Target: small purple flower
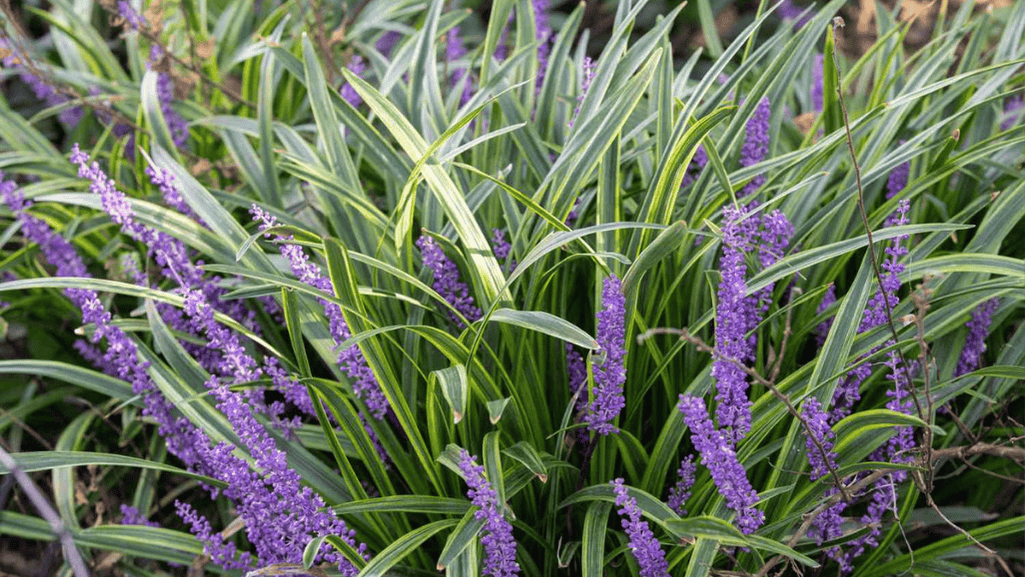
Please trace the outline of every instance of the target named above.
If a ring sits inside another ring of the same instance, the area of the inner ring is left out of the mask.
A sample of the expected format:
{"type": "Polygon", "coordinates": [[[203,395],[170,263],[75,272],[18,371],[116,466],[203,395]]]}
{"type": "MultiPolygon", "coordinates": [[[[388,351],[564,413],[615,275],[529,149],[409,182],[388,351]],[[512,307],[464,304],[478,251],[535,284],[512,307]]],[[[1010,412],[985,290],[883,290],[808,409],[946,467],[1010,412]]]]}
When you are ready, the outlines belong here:
{"type": "Polygon", "coordinates": [[[478,465],[473,457],[465,449],[461,451],[459,466],[469,488],[466,496],[480,509],[475,512],[476,519],[484,521],[484,535],[481,539],[485,554],[483,574],[495,577],[510,577],[519,573],[520,568],[516,561],[517,544],[512,535],[512,526],[504,517],[504,503],[499,502],[497,493],[485,476],[483,467],[478,465]]]}
{"type": "Polygon", "coordinates": [[[594,71],[596,64],[589,56],[584,58],[580,93],[577,98],[577,102],[571,118],[568,125],[572,128],[579,113],[581,105],[588,92],[594,77],[594,71]]]}
{"type": "MultiPolygon", "coordinates": [[[[473,297],[469,295],[469,288],[460,278],[459,270],[455,263],[446,256],[444,252],[432,237],[425,235],[419,238],[415,244],[421,251],[424,266],[433,272],[433,279],[432,287],[464,317],[471,322],[478,320],[482,315],[481,310],[475,306],[473,297]]],[[[461,329],[465,326],[460,318],[449,310],[449,318],[461,329]]]]}
{"type": "Polygon", "coordinates": [[[127,0],[119,0],[117,4],[118,13],[124,22],[124,25],[135,30],[148,25],[148,23],[144,17],[137,12],[127,0]]]}
{"type": "Polygon", "coordinates": [[[1016,122],[1021,122],[1022,114],[1022,110],[1025,109],[1025,98],[1019,94],[1008,99],[1005,103],[1004,110],[1005,118],[1000,125],[1000,131],[1008,130],[1014,126],[1016,122]]]}
{"type": "Polygon", "coordinates": [[[585,419],[590,431],[603,435],[618,432],[618,428],[612,424],[625,405],[623,390],[626,379],[625,357],[626,353],[625,342],[625,297],[621,290],[621,282],[615,275],[611,275],[604,280],[602,295],[602,309],[597,315],[597,341],[600,347],[600,361],[594,364],[594,398],[588,407],[585,419]]]}
{"type": "Polygon", "coordinates": [[[628,545],[639,566],[641,577],[668,577],[668,563],[659,542],[654,536],[647,521],[645,521],[635,499],[629,495],[621,477],[610,482],[616,496],[615,504],[620,507],[617,512],[622,517],[621,524],[629,538],[628,545]]]}
{"type": "Polygon", "coordinates": [[[988,335],[993,313],[998,309],[999,299],[993,298],[978,306],[971,314],[970,319],[966,325],[969,331],[956,368],[953,376],[957,377],[972,372],[979,366],[983,353],[986,349],[985,340],[988,335]]]}
{"type": "Polygon", "coordinates": [[[810,431],[810,436],[806,430],[806,447],[808,460],[811,467],[811,479],[816,480],[828,474],[830,470],[836,470],[836,463],[832,440],[834,435],[829,423],[828,415],[823,411],[819,402],[816,398],[810,397],[804,401],[801,411],[810,431]],[[817,446],[821,445],[822,450],[817,446]],[[818,445],[814,442],[818,440],[818,445]]]}
{"type": "Polygon", "coordinates": [[[575,406],[575,411],[580,414],[585,410],[588,403],[588,398],[586,388],[582,388],[585,384],[587,380],[587,367],[585,361],[580,353],[574,348],[572,344],[567,342],[566,345],[566,360],[568,376],[568,387],[571,395],[579,393],[575,406]]]}
{"type": "MultiPolygon", "coordinates": [[[[769,97],[763,97],[756,107],[754,113],[747,123],[746,128],[746,138],[741,150],[740,166],[747,167],[760,163],[768,153],[768,146],[770,141],[769,126],[771,112],[769,97]]],[[[737,198],[743,198],[757,190],[766,180],[764,174],[759,174],[740,191],[737,198]]]]}
{"type": "Polygon", "coordinates": [[[708,156],[703,144],[699,144],[691,161],[687,168],[680,187],[685,187],[694,183],[698,175],[708,162],[708,156]]]}
{"type": "Polygon", "coordinates": [[[699,397],[680,395],[678,409],[684,414],[684,421],[691,431],[692,442],[700,455],[701,461],[708,469],[719,492],[725,499],[727,506],[737,513],[736,525],[745,534],[750,534],[764,523],[765,516],[763,512],[755,508],[759,498],[747,479],[745,470],[738,459],[732,443],[722,432],[715,429],[708,415],[704,401],[699,397]]]}
{"type": "Polygon", "coordinates": [[[574,205],[564,222],[566,226],[572,228],[578,219],[580,215],[580,207],[581,201],[579,197],[574,201],[574,205]]]}
{"type": "Polygon", "coordinates": [[[126,504],[120,504],[120,510],[123,516],[119,524],[126,525],[138,525],[152,527],[159,527],[158,523],[146,519],[140,511],[134,507],[126,504]]]}
{"type": "Polygon", "coordinates": [[[696,466],[693,455],[688,455],[681,462],[677,472],[678,480],[670,490],[667,505],[680,516],[685,516],[687,512],[684,506],[691,494],[691,489],[695,481],[696,466]]]}
{"type": "MultiPolygon", "coordinates": [[[[166,73],[158,73],[157,82],[157,94],[162,113],[175,146],[179,149],[183,149],[188,140],[188,122],[174,109],[173,104],[176,100],[174,94],[174,84],[170,75],[166,73]]],[[[152,45],[147,67],[154,68],[164,57],[163,51],[159,45],[152,45]]]]}
{"type": "Polygon", "coordinates": [[[376,41],[375,48],[386,58],[390,58],[396,44],[402,37],[400,32],[393,30],[388,30],[376,41]]]}
{"type": "MultiPolygon", "coordinates": [[[[458,87],[463,81],[463,89],[460,99],[460,106],[465,105],[469,101],[472,96],[473,90],[473,80],[468,76],[468,69],[460,65],[451,73],[451,84],[453,88],[458,87]]],[[[468,53],[459,34],[460,30],[458,26],[449,30],[447,37],[446,56],[447,62],[452,63],[457,61],[468,53]]]]}
{"type": "Polygon", "coordinates": [[[493,251],[495,255],[495,257],[501,261],[506,261],[508,258],[512,248],[510,243],[506,240],[504,231],[496,228],[492,230],[493,235],[492,240],[493,251]]]}
{"type": "MultiPolygon", "coordinates": [[[[346,82],[340,91],[341,96],[354,107],[358,107],[362,102],[362,98],[350,84],[346,82]]],[[[352,73],[361,78],[367,67],[365,62],[361,56],[355,55],[350,60],[347,67],[352,73]]]]}
{"type": "Polygon", "coordinates": [[[823,108],[824,94],[823,74],[824,58],[824,54],[816,54],[813,64],[812,71],[812,79],[811,98],[814,111],[821,112],[823,108]]]}
{"type": "MultiPolygon", "coordinates": [[[[337,361],[350,380],[355,395],[364,401],[375,418],[382,419],[389,409],[388,401],[361,351],[356,344],[340,351],[337,361]]],[[[333,294],[333,288],[330,281],[323,275],[319,266],[311,262],[301,246],[288,242],[294,240],[291,234],[281,239],[287,242],[280,243],[280,252],[289,263],[293,273],[300,281],[329,295],[333,294]]],[[[337,348],[351,337],[351,333],[340,308],[337,304],[322,298],[318,298],[328,320],[329,330],[337,348]]],[[[263,231],[277,224],[275,218],[254,203],[250,211],[254,218],[260,221],[260,227],[263,231]]]]}

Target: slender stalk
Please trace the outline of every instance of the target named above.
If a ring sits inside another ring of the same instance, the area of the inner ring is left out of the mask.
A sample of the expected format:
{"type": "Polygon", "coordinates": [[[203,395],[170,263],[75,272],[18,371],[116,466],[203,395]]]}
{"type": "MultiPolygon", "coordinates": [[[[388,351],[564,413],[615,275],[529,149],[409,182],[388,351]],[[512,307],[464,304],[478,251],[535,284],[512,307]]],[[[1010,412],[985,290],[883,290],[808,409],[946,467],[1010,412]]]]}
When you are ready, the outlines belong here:
{"type": "Polygon", "coordinates": [[[73,536],[56,511],[32,480],[24,471],[13,457],[4,448],[0,446],[0,465],[7,469],[20,486],[33,505],[48,524],[61,543],[65,559],[70,566],[75,577],[88,577],[89,573],[85,563],[76,547],[73,536]]]}

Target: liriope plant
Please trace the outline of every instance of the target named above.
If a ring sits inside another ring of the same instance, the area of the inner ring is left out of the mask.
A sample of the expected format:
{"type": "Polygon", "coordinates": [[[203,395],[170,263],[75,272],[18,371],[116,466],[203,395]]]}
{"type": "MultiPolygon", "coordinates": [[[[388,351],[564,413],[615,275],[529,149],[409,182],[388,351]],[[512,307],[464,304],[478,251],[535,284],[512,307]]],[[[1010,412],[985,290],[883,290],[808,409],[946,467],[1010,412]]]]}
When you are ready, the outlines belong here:
{"type": "Polygon", "coordinates": [[[10,84],[45,105],[36,112],[13,94],[1,103],[4,325],[18,354],[3,359],[3,471],[38,510],[4,503],[0,532],[21,540],[62,539],[67,572],[192,573],[369,575],[445,571],[454,575],[767,574],[788,570],[854,574],[979,574],[981,555],[1013,573],[1021,462],[1022,299],[1025,136],[1020,109],[1025,2],[988,16],[965,4],[913,55],[901,48],[908,26],[883,9],[876,13],[878,40],[866,54],[847,58],[836,50],[838,0],[815,8],[799,27],[766,4],[731,42],[709,39],[709,53],[674,53],[669,38],[680,8],[642,28],[645,2],[620,2],[600,52],[587,54],[582,5],[554,12],[548,2],[497,1],[486,20],[443,2],[369,2],[314,13],[303,3],[170,3],[102,2],[93,7],[58,0],[31,15],[50,26],[54,47],[26,38],[8,13],[2,47],[10,84]]]}

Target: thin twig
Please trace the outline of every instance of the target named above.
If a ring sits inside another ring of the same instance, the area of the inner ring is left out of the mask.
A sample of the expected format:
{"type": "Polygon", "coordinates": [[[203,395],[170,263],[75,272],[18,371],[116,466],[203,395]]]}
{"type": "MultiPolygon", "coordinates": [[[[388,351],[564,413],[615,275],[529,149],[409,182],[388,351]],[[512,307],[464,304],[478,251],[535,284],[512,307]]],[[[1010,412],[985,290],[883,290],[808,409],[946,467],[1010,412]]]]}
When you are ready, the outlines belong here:
{"type": "MultiPolygon", "coordinates": [[[[900,342],[893,319],[889,301],[885,296],[883,276],[875,250],[872,232],[868,220],[865,204],[864,192],[861,180],[861,172],[853,143],[848,114],[843,94],[839,60],[835,50],[833,56],[836,78],[836,90],[844,124],[846,140],[856,177],[856,185],[858,193],[857,204],[862,222],[865,228],[868,245],[868,251],[873,269],[880,291],[884,293],[883,307],[894,344],[900,342]]],[[[920,418],[924,415],[910,378],[910,367],[901,349],[897,347],[896,351],[908,377],[907,379],[912,398],[920,418]]],[[[833,21],[834,33],[838,32],[844,25],[842,17],[836,16],[833,21]]]]}
{"type": "MultiPolygon", "coordinates": [[[[792,548],[807,532],[816,519],[830,507],[843,499],[841,493],[834,493],[819,506],[806,516],[804,521],[797,531],[788,542],[787,546],[792,548]]],[[[849,492],[856,495],[864,488],[881,478],[892,473],[890,469],[880,469],[874,471],[865,477],[844,488],[849,492]]],[[[782,555],[777,555],[765,563],[754,576],[763,577],[782,559],[787,559],[782,555]]]]}
{"type": "MultiPolygon", "coordinates": [[[[917,291],[911,295],[917,311],[913,318],[916,326],[916,338],[920,349],[919,362],[923,372],[923,385],[927,406],[927,410],[923,419],[929,425],[923,429],[923,441],[922,446],[925,451],[925,463],[931,462],[930,455],[932,444],[932,417],[934,408],[931,390],[929,347],[925,339],[924,317],[930,306],[929,299],[930,289],[927,288],[925,279],[917,291]]],[[[924,493],[931,494],[933,487],[933,468],[926,466],[923,481],[924,493]]]]}
{"type": "Polygon", "coordinates": [[[17,481],[26,495],[43,518],[49,525],[61,543],[65,559],[69,564],[75,577],[88,577],[89,573],[84,561],[76,547],[73,536],[58,514],[32,480],[7,451],[0,447],[0,465],[4,466],[17,481]]]}
{"type": "MultiPolygon", "coordinates": [[[[768,381],[775,382],[779,374],[785,353],[788,340],[792,333],[792,315],[794,307],[791,305],[787,309],[785,320],[784,331],[781,341],[779,354],[773,367],[770,371],[768,381]]],[[[795,286],[791,291],[799,296],[802,292],[800,288],[795,286]]]]}

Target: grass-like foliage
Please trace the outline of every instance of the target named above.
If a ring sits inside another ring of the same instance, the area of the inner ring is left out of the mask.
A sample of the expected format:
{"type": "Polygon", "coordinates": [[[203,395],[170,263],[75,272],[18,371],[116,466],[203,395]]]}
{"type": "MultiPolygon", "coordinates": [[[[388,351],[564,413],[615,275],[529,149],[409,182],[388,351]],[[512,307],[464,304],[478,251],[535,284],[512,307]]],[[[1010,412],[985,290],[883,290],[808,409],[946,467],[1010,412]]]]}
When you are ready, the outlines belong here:
{"type": "Polygon", "coordinates": [[[938,18],[931,41],[913,52],[903,49],[909,25],[878,5],[875,43],[863,54],[842,53],[841,0],[812,5],[797,24],[764,2],[727,40],[716,37],[709,1],[696,2],[709,51],[681,52],[668,40],[683,7],[655,18],[646,2],[622,0],[605,15],[615,23],[601,39],[580,28],[586,7],[522,0],[495,0],[485,18],[442,0],[339,2],[53,0],[4,9],[0,114],[0,285],[5,342],[0,367],[0,529],[6,549],[57,574],[192,575],[553,575],[954,575],[1021,574],[1022,510],[1025,221],[1025,0],[988,12],[966,2],[938,18]]]}

